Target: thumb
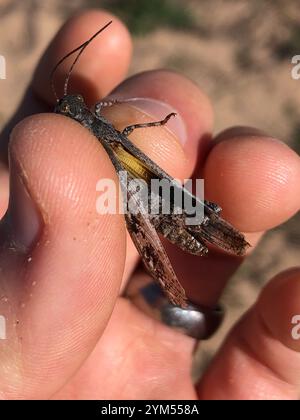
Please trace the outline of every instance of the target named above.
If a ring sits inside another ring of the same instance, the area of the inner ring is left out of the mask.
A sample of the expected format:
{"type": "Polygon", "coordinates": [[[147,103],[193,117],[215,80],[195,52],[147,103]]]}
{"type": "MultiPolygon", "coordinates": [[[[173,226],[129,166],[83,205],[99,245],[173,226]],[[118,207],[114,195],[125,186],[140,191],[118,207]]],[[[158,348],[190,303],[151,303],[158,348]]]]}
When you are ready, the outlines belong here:
{"type": "Polygon", "coordinates": [[[125,254],[125,234],[124,223],[120,215],[99,215],[96,211],[96,183],[102,177],[117,180],[115,172],[106,154],[87,130],[72,121],[58,115],[42,114],[25,119],[13,131],[10,146],[10,197],[8,211],[0,225],[0,313],[2,322],[5,326],[5,336],[0,337],[0,395],[6,398],[47,398],[62,386],[79,367],[90,353],[106,326],[118,293],[123,270],[125,254]]]}

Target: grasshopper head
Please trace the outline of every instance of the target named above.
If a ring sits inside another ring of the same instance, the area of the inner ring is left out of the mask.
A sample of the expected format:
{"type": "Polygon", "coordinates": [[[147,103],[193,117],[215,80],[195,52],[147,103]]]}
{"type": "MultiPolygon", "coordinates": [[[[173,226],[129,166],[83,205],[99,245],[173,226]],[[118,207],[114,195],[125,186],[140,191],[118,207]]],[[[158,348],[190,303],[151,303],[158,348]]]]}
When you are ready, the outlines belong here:
{"type": "Polygon", "coordinates": [[[75,94],[71,95],[66,95],[61,99],[58,102],[56,106],[54,111],[57,113],[64,115],[76,120],[80,120],[82,117],[83,113],[86,108],[86,105],[83,98],[80,94],[75,94]]]}

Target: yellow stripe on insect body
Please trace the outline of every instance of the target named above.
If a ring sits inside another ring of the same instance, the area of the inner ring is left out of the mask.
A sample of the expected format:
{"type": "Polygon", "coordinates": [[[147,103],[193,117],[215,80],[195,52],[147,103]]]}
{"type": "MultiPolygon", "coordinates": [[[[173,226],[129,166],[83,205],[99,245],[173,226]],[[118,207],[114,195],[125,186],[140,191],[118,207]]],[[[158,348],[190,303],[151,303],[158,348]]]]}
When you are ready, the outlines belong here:
{"type": "Polygon", "coordinates": [[[114,148],[114,151],[122,165],[132,176],[132,177],[145,180],[148,183],[154,175],[140,160],[125,150],[122,146],[118,145],[118,146],[114,148]]]}

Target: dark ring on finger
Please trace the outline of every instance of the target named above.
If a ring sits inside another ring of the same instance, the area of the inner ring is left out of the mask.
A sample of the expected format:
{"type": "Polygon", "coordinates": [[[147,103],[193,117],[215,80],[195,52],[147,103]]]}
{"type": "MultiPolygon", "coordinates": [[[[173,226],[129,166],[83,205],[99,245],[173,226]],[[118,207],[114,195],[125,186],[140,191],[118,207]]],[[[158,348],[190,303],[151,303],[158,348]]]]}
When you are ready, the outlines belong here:
{"type": "Polygon", "coordinates": [[[181,308],[170,303],[158,285],[152,279],[145,284],[145,280],[138,277],[128,284],[125,295],[134,305],[149,316],[170,327],[180,331],[184,334],[199,340],[205,340],[211,337],[217,330],[221,324],[224,317],[224,311],[221,305],[210,307],[193,303],[189,300],[186,308],[181,308]]]}

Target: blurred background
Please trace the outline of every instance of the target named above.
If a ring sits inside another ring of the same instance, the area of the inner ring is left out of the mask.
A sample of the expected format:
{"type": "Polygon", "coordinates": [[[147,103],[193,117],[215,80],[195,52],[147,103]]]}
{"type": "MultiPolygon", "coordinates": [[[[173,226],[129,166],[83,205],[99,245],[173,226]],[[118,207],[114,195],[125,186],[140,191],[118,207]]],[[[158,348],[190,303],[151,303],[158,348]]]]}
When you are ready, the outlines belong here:
{"type": "MultiPolygon", "coordinates": [[[[134,54],[130,74],[159,67],[174,69],[193,79],[210,97],[214,106],[216,118],[215,133],[231,125],[246,125],[255,126],[284,141],[299,153],[300,149],[300,82],[291,78],[291,57],[300,53],[300,15],[299,0],[226,0],[98,0],[54,0],[50,2],[33,0],[0,0],[0,54],[5,56],[7,64],[7,80],[0,80],[0,129],[18,104],[40,55],[63,22],[73,13],[85,8],[107,8],[126,22],[133,36],[134,44],[134,54]]],[[[279,271],[299,263],[300,239],[300,213],[278,229],[274,229],[265,236],[251,257],[244,263],[227,288],[223,299],[228,309],[227,318],[220,332],[211,340],[201,345],[196,358],[197,371],[205,366],[226,332],[235,321],[254,301],[262,285],[279,271]]]]}

